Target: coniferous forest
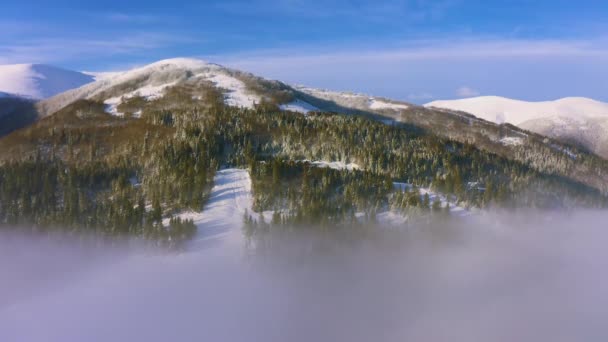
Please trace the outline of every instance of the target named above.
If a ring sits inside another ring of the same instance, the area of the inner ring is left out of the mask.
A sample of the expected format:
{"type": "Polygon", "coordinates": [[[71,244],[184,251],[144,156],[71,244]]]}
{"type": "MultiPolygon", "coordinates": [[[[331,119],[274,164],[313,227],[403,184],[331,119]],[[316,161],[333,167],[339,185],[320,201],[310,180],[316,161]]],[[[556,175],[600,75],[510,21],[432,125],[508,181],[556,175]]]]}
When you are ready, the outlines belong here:
{"type": "MultiPolygon", "coordinates": [[[[316,223],[328,226],[364,219],[372,220],[377,212],[388,209],[429,214],[447,213],[450,209],[418,191],[423,188],[443,195],[450,204],[471,208],[499,207],[512,208],[605,207],[608,199],[599,190],[532,163],[495,154],[468,144],[442,137],[407,123],[389,125],[363,116],[328,113],[302,114],[279,110],[275,100],[259,103],[254,110],[224,105],[222,92],[210,85],[194,88],[182,86],[171,87],[162,98],[148,101],[140,97],[125,99],[119,107],[125,117],[117,117],[106,113],[103,103],[90,100],[79,100],[56,113],[1,139],[0,192],[0,221],[2,225],[40,230],[65,229],[111,236],[120,235],[139,236],[173,244],[190,238],[196,229],[192,221],[183,221],[173,216],[184,210],[201,211],[212,186],[215,172],[222,167],[247,167],[252,178],[255,212],[274,211],[272,222],[276,224],[316,223]],[[310,160],[337,161],[357,164],[360,168],[349,171],[315,167],[310,160]],[[399,188],[394,184],[408,184],[407,189],[399,188]]],[[[281,101],[290,94],[280,94],[281,101]]],[[[549,157],[538,154],[538,160],[549,157]]]]}

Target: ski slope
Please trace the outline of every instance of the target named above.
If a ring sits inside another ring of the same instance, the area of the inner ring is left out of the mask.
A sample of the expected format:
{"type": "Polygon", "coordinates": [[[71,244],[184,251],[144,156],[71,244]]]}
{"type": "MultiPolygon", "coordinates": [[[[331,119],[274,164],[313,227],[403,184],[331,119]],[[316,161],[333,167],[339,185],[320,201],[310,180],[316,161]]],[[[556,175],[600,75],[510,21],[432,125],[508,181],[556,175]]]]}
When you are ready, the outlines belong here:
{"type": "MultiPolygon", "coordinates": [[[[202,212],[184,212],[177,216],[183,219],[189,219],[193,220],[198,229],[197,235],[192,243],[193,248],[212,242],[226,242],[236,244],[242,243],[242,234],[239,228],[243,226],[245,212],[252,213],[252,203],[251,180],[248,171],[244,169],[225,169],[217,172],[214,181],[214,185],[211,191],[210,197],[202,212]]],[[[168,226],[169,220],[167,219],[163,223],[168,226]]]]}

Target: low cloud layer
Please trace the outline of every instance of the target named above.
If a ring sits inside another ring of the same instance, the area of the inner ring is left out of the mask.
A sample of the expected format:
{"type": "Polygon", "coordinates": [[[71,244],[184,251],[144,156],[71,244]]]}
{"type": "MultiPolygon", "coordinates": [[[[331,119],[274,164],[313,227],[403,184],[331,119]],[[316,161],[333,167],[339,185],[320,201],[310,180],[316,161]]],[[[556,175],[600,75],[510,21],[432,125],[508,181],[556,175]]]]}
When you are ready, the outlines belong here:
{"type": "Polygon", "coordinates": [[[608,234],[605,230],[606,213],[582,212],[569,214],[487,215],[458,222],[435,222],[401,231],[383,228],[353,233],[327,234],[275,233],[253,239],[249,247],[217,244],[198,246],[180,254],[155,253],[135,247],[94,247],[94,241],[79,243],[3,234],[0,239],[0,340],[7,341],[203,341],[577,341],[603,341],[608,335],[604,326],[608,296],[607,278],[604,271],[608,234]]]}

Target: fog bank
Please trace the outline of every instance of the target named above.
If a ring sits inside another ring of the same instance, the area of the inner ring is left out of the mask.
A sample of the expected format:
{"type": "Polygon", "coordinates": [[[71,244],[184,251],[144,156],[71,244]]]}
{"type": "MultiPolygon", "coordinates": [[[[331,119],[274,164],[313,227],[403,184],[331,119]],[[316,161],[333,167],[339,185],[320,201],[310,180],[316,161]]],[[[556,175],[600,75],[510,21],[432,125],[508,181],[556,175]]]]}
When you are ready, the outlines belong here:
{"type": "Polygon", "coordinates": [[[608,283],[603,271],[606,258],[608,212],[572,212],[557,214],[487,214],[458,221],[436,222],[402,231],[385,228],[376,228],[355,234],[307,233],[270,233],[255,238],[247,245],[214,243],[194,246],[184,253],[152,252],[131,246],[100,248],[90,241],[78,243],[4,233],[0,234],[0,341],[392,341],[604,341],[608,336],[605,320],[608,313],[608,283]]]}

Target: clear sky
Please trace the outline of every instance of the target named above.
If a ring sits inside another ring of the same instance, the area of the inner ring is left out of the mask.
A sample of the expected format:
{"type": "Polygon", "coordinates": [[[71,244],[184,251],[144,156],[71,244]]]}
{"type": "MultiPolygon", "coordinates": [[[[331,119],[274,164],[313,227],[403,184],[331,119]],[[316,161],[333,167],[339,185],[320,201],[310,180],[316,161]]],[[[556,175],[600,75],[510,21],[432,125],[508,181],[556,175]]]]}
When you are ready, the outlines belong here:
{"type": "Polygon", "coordinates": [[[342,90],[350,90],[420,103],[432,100],[480,95],[498,95],[528,100],[546,100],[569,96],[585,96],[608,102],[608,0],[401,0],[298,0],[108,1],[69,1],[5,0],[0,7],[0,64],[17,63],[46,63],[72,69],[98,71],[121,70],[166,58],[179,57],[196,57],[292,83],[342,90]]]}

